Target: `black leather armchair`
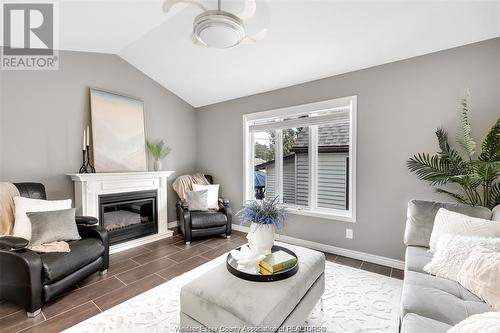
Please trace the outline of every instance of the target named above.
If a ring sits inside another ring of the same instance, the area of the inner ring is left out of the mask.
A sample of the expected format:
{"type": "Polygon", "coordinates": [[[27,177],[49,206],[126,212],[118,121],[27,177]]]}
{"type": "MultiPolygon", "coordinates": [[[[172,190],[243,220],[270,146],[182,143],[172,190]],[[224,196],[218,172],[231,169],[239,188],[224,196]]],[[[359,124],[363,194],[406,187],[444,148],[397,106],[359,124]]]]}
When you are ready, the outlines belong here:
{"type": "MultiPolygon", "coordinates": [[[[195,238],[212,236],[224,234],[228,239],[231,235],[232,211],[228,200],[219,198],[219,210],[199,211],[189,211],[187,201],[179,200],[176,205],[177,217],[180,229],[184,237],[186,244],[190,244],[191,240],[195,238]]],[[[209,175],[204,175],[210,184],[213,184],[213,178],[209,175]]]]}
{"type": "MultiPolygon", "coordinates": [[[[76,220],[81,240],[69,242],[71,253],[46,253],[40,254],[26,248],[28,241],[22,238],[10,236],[0,237],[0,298],[19,304],[26,309],[28,317],[33,317],[39,314],[42,306],[46,302],[50,301],[62,294],[83,279],[99,271],[101,275],[106,274],[109,263],[109,249],[108,234],[105,228],[97,225],[97,218],[78,216],[76,220]]],[[[38,183],[17,183],[13,184],[19,189],[20,196],[47,200],[44,186],[38,183]]]]}

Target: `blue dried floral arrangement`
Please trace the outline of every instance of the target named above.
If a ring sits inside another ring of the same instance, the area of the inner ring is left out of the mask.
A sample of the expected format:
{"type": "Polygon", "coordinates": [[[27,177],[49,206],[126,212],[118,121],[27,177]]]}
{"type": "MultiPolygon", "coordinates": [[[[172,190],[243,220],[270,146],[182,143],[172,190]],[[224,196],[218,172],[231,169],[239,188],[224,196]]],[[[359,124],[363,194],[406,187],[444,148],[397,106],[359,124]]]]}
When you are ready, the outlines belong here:
{"type": "Polygon", "coordinates": [[[244,208],[237,213],[240,218],[241,224],[247,224],[254,223],[261,224],[274,225],[277,230],[280,231],[282,230],[284,225],[284,221],[287,215],[287,209],[279,204],[278,196],[273,199],[271,200],[268,199],[251,201],[246,204],[244,208]]]}

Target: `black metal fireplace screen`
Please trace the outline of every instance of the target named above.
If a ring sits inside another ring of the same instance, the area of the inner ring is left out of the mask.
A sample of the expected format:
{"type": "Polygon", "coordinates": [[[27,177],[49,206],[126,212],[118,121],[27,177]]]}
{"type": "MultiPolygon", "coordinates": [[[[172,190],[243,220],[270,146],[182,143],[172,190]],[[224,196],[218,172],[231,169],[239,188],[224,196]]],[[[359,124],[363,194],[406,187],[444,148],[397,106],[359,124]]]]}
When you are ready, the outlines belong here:
{"type": "Polygon", "coordinates": [[[152,191],[145,191],[114,194],[99,195],[99,223],[107,229],[109,233],[110,245],[156,233],[158,232],[157,209],[157,190],[152,191]]]}

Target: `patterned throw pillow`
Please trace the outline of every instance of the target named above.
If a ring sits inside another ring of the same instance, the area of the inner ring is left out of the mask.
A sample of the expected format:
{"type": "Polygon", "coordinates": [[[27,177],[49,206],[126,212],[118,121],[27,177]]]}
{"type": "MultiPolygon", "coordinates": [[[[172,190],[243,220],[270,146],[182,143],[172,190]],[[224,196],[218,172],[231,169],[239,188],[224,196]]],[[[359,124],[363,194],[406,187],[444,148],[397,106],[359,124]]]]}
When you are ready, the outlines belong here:
{"type": "Polygon", "coordinates": [[[429,273],[437,276],[457,281],[457,277],[458,273],[474,248],[479,246],[500,252],[500,238],[488,238],[472,236],[443,235],[437,244],[436,250],[430,263],[424,266],[424,270],[429,273]]]}
{"type": "Polygon", "coordinates": [[[447,333],[494,333],[500,331],[500,312],[487,312],[485,313],[473,315],[460,322],[448,330],[447,333]]]}
{"type": "Polygon", "coordinates": [[[478,218],[471,217],[463,214],[457,213],[441,208],[436,215],[434,224],[430,240],[430,248],[431,252],[435,251],[437,242],[441,236],[448,234],[468,236],[491,237],[500,237],[500,223],[494,221],[478,218]]]}
{"type": "MultiPolygon", "coordinates": [[[[463,265],[457,276],[457,279],[460,284],[480,298],[496,310],[500,312],[500,253],[483,247],[480,247],[473,250],[463,265]]],[[[500,330],[500,321],[499,323],[499,332],[500,330]]]]}

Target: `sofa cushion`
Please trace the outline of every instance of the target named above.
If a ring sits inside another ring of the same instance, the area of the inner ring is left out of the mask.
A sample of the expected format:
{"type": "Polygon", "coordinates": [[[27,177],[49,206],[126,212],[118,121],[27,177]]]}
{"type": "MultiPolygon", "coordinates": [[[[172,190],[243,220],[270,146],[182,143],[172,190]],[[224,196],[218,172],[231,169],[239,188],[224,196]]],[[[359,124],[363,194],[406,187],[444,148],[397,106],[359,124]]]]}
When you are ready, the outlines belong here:
{"type": "Polygon", "coordinates": [[[197,211],[190,212],[191,218],[191,225],[192,229],[200,229],[221,226],[227,225],[227,219],[226,215],[220,212],[216,211],[207,211],[203,212],[197,211]]]}
{"type": "Polygon", "coordinates": [[[95,238],[90,238],[72,242],[69,243],[71,251],[67,253],[49,253],[41,254],[40,257],[42,262],[43,276],[43,284],[50,284],[57,281],[74,272],[102,256],[105,250],[104,246],[101,241],[95,238]]]}
{"type": "Polygon", "coordinates": [[[442,203],[430,201],[418,200],[411,200],[408,204],[406,225],[404,239],[404,243],[408,246],[416,246],[429,247],[429,243],[435,216],[440,208],[474,217],[485,219],[490,219],[493,213],[488,208],[476,206],[477,207],[454,203],[442,203]]]}
{"type": "Polygon", "coordinates": [[[454,296],[462,300],[471,301],[482,302],[481,299],[463,287],[457,282],[444,278],[438,277],[425,273],[409,272],[405,275],[405,279],[404,283],[417,287],[435,288],[441,290],[454,296]]]}
{"type": "Polygon", "coordinates": [[[402,317],[409,313],[413,313],[451,325],[454,325],[464,319],[473,314],[486,312],[493,310],[489,306],[457,283],[453,281],[423,273],[413,272],[410,271],[405,274],[402,296],[402,317]]]}
{"type": "Polygon", "coordinates": [[[448,331],[452,326],[432,319],[417,315],[418,314],[409,313],[402,319],[401,333],[444,333],[448,331]]]}
{"type": "Polygon", "coordinates": [[[426,273],[423,266],[427,265],[431,261],[433,256],[432,253],[428,252],[428,248],[417,246],[408,246],[406,250],[405,261],[405,269],[408,271],[413,271],[422,273],[426,273]]]}

